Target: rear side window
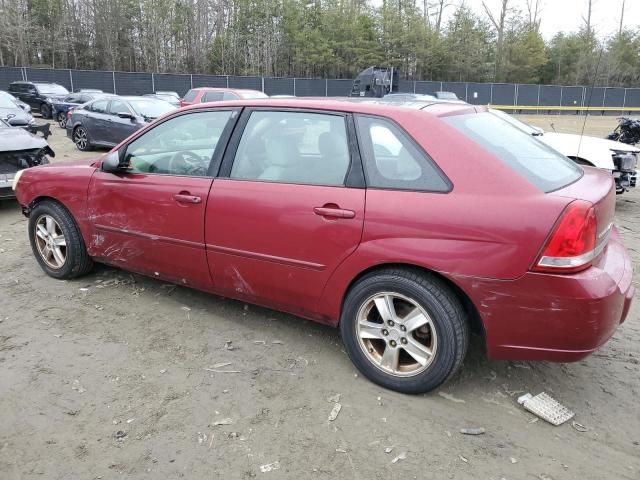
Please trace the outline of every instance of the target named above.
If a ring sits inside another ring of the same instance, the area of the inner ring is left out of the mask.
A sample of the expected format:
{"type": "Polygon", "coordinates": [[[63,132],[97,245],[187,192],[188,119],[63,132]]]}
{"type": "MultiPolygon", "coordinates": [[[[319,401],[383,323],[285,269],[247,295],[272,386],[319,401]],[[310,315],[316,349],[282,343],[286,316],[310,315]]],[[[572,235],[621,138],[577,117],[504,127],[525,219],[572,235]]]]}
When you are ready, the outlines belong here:
{"type": "Polygon", "coordinates": [[[450,191],[450,185],[431,159],[413,143],[407,134],[392,122],[377,117],[357,116],[356,121],[363,155],[368,187],[392,189],[438,192],[446,192],[450,191]]]}
{"type": "Polygon", "coordinates": [[[233,93],[229,92],[225,92],[223,96],[223,100],[236,100],[239,98],[233,93]]]}
{"type": "Polygon", "coordinates": [[[91,111],[99,113],[106,113],[107,110],[108,100],[100,100],[92,103],[89,108],[91,111]]]}
{"type": "Polygon", "coordinates": [[[205,92],[202,98],[202,103],[207,102],[219,101],[223,99],[223,92],[220,92],[214,91],[212,92],[205,92]]]}
{"type": "Polygon", "coordinates": [[[188,93],[184,96],[183,100],[189,102],[193,102],[195,99],[197,95],[197,90],[192,89],[187,92],[188,93]]]}
{"type": "Polygon", "coordinates": [[[494,155],[534,185],[545,193],[559,189],[581,178],[582,170],[566,157],[541,142],[534,137],[491,113],[484,112],[477,114],[454,115],[444,118],[445,122],[453,126],[466,136],[494,155]]]}
{"type": "Polygon", "coordinates": [[[112,114],[116,115],[119,113],[131,113],[129,108],[128,107],[123,101],[119,100],[112,100],[109,107],[109,112],[112,114]]]}

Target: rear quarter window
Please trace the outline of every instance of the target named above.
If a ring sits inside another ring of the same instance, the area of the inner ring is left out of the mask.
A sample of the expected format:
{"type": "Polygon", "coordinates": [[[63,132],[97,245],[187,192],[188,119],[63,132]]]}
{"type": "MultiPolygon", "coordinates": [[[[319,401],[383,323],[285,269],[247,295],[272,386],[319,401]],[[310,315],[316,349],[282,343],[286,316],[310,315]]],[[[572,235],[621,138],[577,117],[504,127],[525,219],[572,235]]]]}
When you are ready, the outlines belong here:
{"type": "Polygon", "coordinates": [[[532,136],[495,115],[487,112],[473,114],[455,115],[443,118],[445,122],[454,127],[467,137],[492,154],[545,193],[560,189],[578,180],[582,175],[583,171],[569,159],[532,136]]]}
{"type": "Polygon", "coordinates": [[[183,100],[189,102],[193,102],[195,99],[197,95],[197,90],[192,89],[187,92],[188,93],[184,96],[183,100]]]}

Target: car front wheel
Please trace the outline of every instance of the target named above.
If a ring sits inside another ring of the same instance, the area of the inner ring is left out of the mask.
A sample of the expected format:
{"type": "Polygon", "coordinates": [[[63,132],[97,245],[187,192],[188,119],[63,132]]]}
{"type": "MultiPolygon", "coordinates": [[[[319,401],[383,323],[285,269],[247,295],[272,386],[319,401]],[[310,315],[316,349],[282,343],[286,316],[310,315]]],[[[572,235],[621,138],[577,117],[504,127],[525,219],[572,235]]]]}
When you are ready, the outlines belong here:
{"type": "Polygon", "coordinates": [[[468,343],[467,315],[459,299],[441,279],[418,271],[401,269],[388,269],[366,275],[351,288],[345,300],[340,327],[347,353],[355,365],[367,378],[387,388],[405,393],[422,393],[435,389],[449,378],[459,369],[465,356],[468,343]]]}
{"type": "Polygon", "coordinates": [[[76,277],[87,273],[91,270],[93,263],[87,252],[85,244],[80,231],[75,221],[69,212],[61,205],[52,201],[44,201],[37,204],[31,212],[29,218],[29,237],[33,253],[43,270],[52,277],[59,279],[67,279],[76,277]]]}
{"type": "Polygon", "coordinates": [[[91,146],[89,142],[88,136],[86,130],[81,126],[79,126],[74,129],[73,140],[77,148],[82,151],[86,151],[91,150],[91,146]]]}

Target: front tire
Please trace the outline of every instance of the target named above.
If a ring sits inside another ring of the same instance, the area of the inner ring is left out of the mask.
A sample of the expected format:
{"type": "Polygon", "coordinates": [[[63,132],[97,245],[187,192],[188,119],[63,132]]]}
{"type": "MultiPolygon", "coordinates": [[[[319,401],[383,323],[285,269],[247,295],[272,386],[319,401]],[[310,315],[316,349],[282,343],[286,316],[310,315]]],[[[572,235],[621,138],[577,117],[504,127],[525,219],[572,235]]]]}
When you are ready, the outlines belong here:
{"type": "Polygon", "coordinates": [[[40,105],[40,112],[42,117],[46,119],[52,118],[51,117],[51,108],[48,104],[44,103],[40,105]]]}
{"type": "Polygon", "coordinates": [[[93,148],[89,142],[89,139],[86,130],[81,126],[77,126],[73,132],[73,140],[77,148],[82,151],[89,151],[93,148]]]}
{"type": "Polygon", "coordinates": [[[29,237],[33,253],[41,267],[49,276],[59,279],[69,279],[86,274],[92,269],[93,263],[87,252],[83,238],[75,221],[69,212],[61,205],[52,201],[44,201],[37,204],[30,214],[29,219],[29,237]]]}
{"type": "Polygon", "coordinates": [[[462,364],[468,345],[468,329],[467,314],[458,298],[442,280],[434,276],[415,270],[397,268],[378,271],[364,276],[348,292],[341,317],[340,329],[348,355],[360,372],[372,381],[386,388],[405,393],[422,393],[435,389],[452,376],[462,364]]]}

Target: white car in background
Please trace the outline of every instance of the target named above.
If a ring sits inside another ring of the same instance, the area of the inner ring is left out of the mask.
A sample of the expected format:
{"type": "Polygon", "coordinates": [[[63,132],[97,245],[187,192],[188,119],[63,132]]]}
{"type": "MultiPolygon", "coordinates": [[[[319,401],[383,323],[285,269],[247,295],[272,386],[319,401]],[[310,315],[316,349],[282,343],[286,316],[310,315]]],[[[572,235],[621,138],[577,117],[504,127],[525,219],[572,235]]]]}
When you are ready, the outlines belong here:
{"type": "Polygon", "coordinates": [[[636,180],[636,166],[640,152],[639,148],[620,142],[589,136],[551,132],[546,132],[540,128],[529,125],[502,111],[491,109],[489,111],[522,130],[536,137],[541,141],[579,164],[600,168],[612,172],[616,185],[616,193],[620,194],[635,186],[636,180]]]}

